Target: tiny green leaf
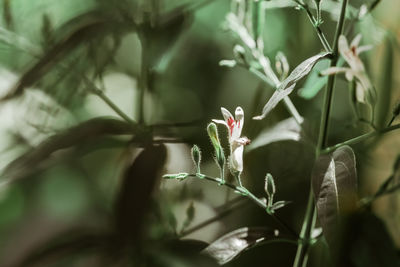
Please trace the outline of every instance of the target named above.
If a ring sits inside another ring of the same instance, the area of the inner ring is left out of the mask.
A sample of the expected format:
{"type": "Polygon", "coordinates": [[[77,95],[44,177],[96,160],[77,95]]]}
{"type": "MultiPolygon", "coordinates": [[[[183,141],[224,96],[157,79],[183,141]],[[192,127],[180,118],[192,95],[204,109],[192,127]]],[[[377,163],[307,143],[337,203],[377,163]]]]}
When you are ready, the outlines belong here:
{"type": "Polygon", "coordinates": [[[176,174],[167,174],[163,175],[163,178],[165,179],[169,179],[173,180],[172,179],[180,180],[184,180],[190,175],[187,173],[180,173],[176,174]]]}
{"type": "Polygon", "coordinates": [[[196,173],[200,173],[201,154],[201,152],[200,148],[196,145],[194,145],[191,150],[191,153],[192,159],[196,167],[196,173]]]}
{"type": "Polygon", "coordinates": [[[222,60],[219,62],[219,66],[231,68],[235,67],[237,64],[236,60],[222,60]]]}
{"type": "Polygon", "coordinates": [[[267,205],[270,206],[273,204],[273,198],[276,191],[275,183],[274,180],[273,176],[269,173],[268,173],[265,178],[265,186],[264,188],[266,193],[268,197],[268,201],[267,205]]]}

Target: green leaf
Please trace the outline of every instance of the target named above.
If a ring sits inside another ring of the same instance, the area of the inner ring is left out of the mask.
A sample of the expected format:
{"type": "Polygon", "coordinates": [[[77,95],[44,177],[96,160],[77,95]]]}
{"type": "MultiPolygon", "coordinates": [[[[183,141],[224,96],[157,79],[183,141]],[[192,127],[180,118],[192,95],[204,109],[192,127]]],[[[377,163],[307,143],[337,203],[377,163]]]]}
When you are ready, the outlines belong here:
{"type": "Polygon", "coordinates": [[[296,83],[310,72],[315,64],[320,60],[331,56],[331,53],[327,52],[325,53],[319,54],[307,59],[297,66],[290,74],[281,84],[278,88],[274,93],[262,110],[262,114],[252,118],[258,120],[264,119],[268,115],[270,111],[276,107],[276,105],[293,91],[296,85],[296,83]]]}
{"type": "Polygon", "coordinates": [[[251,144],[247,146],[246,151],[248,152],[255,149],[268,145],[272,143],[283,141],[299,141],[301,138],[301,127],[296,121],[293,117],[291,117],[282,121],[281,121],[272,127],[264,130],[254,139],[252,140],[251,144]]]}
{"type": "Polygon", "coordinates": [[[339,148],[331,154],[327,155],[323,155],[318,158],[312,172],[312,184],[319,221],[323,230],[325,237],[329,243],[334,242],[335,234],[339,228],[340,219],[341,215],[347,214],[355,209],[357,204],[357,179],[355,155],[352,149],[348,146],[344,146],[339,148]]]}
{"type": "Polygon", "coordinates": [[[273,204],[273,198],[275,194],[276,190],[276,188],[273,176],[269,173],[266,176],[265,180],[265,184],[264,189],[268,197],[268,201],[267,205],[270,206],[273,204]]]}
{"type": "Polygon", "coordinates": [[[245,251],[253,247],[261,242],[266,241],[272,240],[277,238],[281,238],[280,234],[275,230],[267,228],[261,227],[243,227],[245,228],[240,228],[223,236],[209,245],[209,246],[202,251],[213,258],[221,265],[225,264],[231,261],[245,251]]]}

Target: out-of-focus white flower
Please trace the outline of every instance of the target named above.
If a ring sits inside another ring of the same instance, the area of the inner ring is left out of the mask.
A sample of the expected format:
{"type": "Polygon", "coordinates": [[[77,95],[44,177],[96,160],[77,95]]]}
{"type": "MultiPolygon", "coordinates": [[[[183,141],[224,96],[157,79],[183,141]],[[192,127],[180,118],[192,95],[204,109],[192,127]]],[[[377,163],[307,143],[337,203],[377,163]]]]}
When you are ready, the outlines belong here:
{"type": "Polygon", "coordinates": [[[338,47],[340,55],[342,56],[349,66],[350,67],[332,67],[325,70],[321,72],[321,75],[329,75],[341,73],[344,73],[347,80],[352,82],[356,77],[356,97],[358,102],[365,103],[373,104],[375,100],[376,96],[375,90],[372,84],[369,79],[367,74],[363,63],[359,57],[359,54],[372,48],[370,45],[366,46],[358,46],[361,40],[361,36],[359,33],[353,40],[349,46],[348,42],[345,36],[343,35],[340,36],[338,42],[338,47]]]}
{"type": "Polygon", "coordinates": [[[244,146],[250,143],[250,140],[246,137],[241,137],[241,133],[243,128],[244,120],[244,112],[241,107],[237,107],[235,111],[235,117],[226,109],[222,107],[221,110],[224,120],[212,120],[216,123],[222,124],[226,126],[228,130],[229,134],[230,154],[230,165],[233,170],[239,172],[243,172],[243,154],[244,146]]]}

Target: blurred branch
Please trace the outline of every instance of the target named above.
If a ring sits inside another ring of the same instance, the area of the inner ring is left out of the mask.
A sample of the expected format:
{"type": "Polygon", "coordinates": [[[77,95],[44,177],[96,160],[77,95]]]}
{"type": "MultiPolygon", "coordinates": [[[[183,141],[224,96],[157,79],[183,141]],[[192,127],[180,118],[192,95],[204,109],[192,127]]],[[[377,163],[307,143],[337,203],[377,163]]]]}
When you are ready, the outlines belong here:
{"type": "Polygon", "coordinates": [[[369,12],[372,12],[377,6],[381,1],[382,0],[376,0],[372,3],[371,4],[369,8],[369,12]]]}

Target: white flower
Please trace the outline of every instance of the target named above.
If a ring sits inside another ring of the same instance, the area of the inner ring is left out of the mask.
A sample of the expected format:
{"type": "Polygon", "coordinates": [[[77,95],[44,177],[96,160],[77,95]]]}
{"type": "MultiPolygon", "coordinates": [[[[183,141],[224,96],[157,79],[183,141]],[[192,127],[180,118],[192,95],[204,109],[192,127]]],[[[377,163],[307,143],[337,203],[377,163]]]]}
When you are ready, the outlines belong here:
{"type": "Polygon", "coordinates": [[[230,154],[230,165],[232,169],[239,172],[243,172],[243,154],[244,146],[250,143],[250,140],[246,137],[241,137],[241,133],[243,128],[244,120],[244,112],[241,107],[237,107],[235,111],[235,117],[226,109],[222,107],[221,110],[224,120],[212,120],[216,123],[222,124],[226,126],[228,130],[229,134],[230,154]]]}
{"type": "Polygon", "coordinates": [[[330,75],[340,73],[344,73],[347,80],[352,82],[356,77],[356,97],[359,102],[364,103],[368,103],[372,104],[375,100],[376,94],[373,86],[368,77],[363,63],[359,57],[360,53],[371,49],[371,46],[358,46],[361,40],[361,36],[359,33],[353,40],[349,46],[348,42],[345,36],[343,35],[340,36],[338,42],[338,49],[341,55],[350,67],[332,67],[325,70],[321,72],[321,75],[330,75]]]}

